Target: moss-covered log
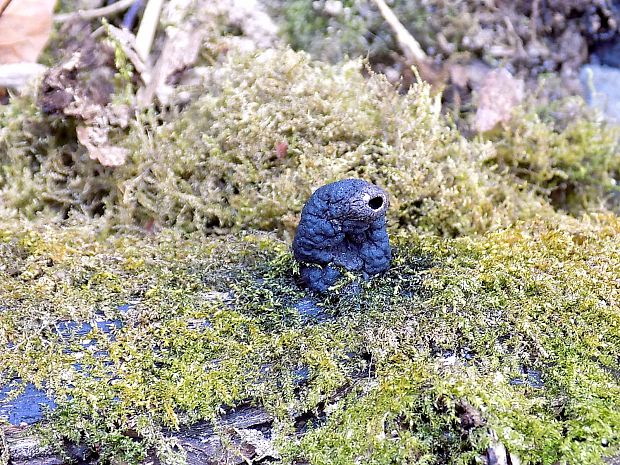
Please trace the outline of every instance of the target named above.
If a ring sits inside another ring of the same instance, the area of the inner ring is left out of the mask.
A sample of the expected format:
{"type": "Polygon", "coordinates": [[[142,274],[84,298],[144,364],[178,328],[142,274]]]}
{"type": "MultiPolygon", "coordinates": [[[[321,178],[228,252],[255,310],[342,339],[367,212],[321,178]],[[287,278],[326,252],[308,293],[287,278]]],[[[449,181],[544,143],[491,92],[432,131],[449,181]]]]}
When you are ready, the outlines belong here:
{"type": "Polygon", "coordinates": [[[346,280],[325,297],[310,296],[296,284],[296,265],[286,244],[271,236],[242,234],[220,238],[186,237],[170,229],[148,238],[130,234],[96,237],[91,224],[61,228],[24,223],[2,229],[0,285],[4,310],[0,315],[1,373],[45,389],[57,404],[42,432],[51,444],[78,443],[98,451],[104,460],[115,457],[139,464],[150,450],[166,463],[177,463],[184,453],[167,432],[208,421],[221,426],[229,409],[248,404],[263,407],[273,419],[270,430],[282,462],[305,461],[313,464],[386,463],[466,463],[487,452],[492,434],[525,463],[597,463],[618,451],[620,424],[620,381],[617,374],[620,340],[618,219],[609,216],[557,224],[533,223],[478,237],[447,240],[404,233],[393,241],[396,256],[388,273],[351,287],[346,280]],[[96,326],[101,317],[123,322],[108,334],[96,326]],[[68,321],[91,325],[89,333],[66,333],[68,321]]]}
{"type": "MultiPolygon", "coordinates": [[[[620,450],[620,243],[620,222],[608,198],[615,196],[618,167],[616,130],[586,115],[566,124],[526,107],[522,118],[485,140],[466,140],[440,112],[440,101],[426,84],[415,85],[403,97],[381,76],[362,77],[360,61],[331,67],[289,50],[273,50],[258,55],[230,57],[222,66],[208,69],[191,105],[162,114],[139,113],[129,129],[110,131],[114,144],[132,150],[125,165],[108,169],[91,160],[75,139],[75,121],[43,115],[30,98],[15,99],[0,112],[0,375],[15,399],[30,385],[45,392],[55,402],[40,431],[48,445],[81,444],[104,461],[144,462],[149,456],[167,464],[183,463],[197,444],[182,444],[182,431],[206,425],[224,432],[228,413],[246,405],[268,413],[270,437],[282,462],[315,465],[470,464],[500,443],[524,464],[597,464],[620,450]],[[364,282],[347,275],[321,297],[299,287],[299,271],[288,244],[303,202],[317,185],[346,177],[361,177],[388,190],[392,203],[387,217],[394,256],[389,270],[364,282]]],[[[246,435],[238,428],[223,441],[232,446],[246,435]]]]}

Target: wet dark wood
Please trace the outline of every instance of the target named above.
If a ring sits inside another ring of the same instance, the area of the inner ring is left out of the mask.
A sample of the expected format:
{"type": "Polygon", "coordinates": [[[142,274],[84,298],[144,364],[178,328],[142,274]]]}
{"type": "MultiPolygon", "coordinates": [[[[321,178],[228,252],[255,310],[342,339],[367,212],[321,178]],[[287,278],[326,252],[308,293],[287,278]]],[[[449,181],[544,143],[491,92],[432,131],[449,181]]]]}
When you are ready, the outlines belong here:
{"type": "Polygon", "coordinates": [[[1,454],[8,459],[10,464],[15,465],[59,465],[64,463],[63,459],[48,447],[42,446],[42,441],[40,437],[33,427],[29,426],[18,427],[14,426],[2,428],[4,439],[1,444],[4,449],[1,454]]]}
{"type": "MultiPolygon", "coordinates": [[[[167,431],[170,437],[175,438],[177,442],[186,452],[188,465],[242,464],[250,460],[263,460],[278,459],[271,446],[270,435],[272,418],[263,408],[246,406],[224,415],[216,427],[208,422],[200,422],[177,431],[167,431]]],[[[66,443],[61,446],[62,453],[58,453],[51,448],[43,445],[43,440],[33,425],[2,427],[3,440],[0,440],[0,465],[4,465],[8,459],[8,465],[61,465],[68,463],[97,464],[96,456],[84,446],[66,443]],[[71,458],[70,462],[64,461],[63,456],[71,458]]],[[[152,453],[144,463],[155,465],[159,463],[152,453]]]]}

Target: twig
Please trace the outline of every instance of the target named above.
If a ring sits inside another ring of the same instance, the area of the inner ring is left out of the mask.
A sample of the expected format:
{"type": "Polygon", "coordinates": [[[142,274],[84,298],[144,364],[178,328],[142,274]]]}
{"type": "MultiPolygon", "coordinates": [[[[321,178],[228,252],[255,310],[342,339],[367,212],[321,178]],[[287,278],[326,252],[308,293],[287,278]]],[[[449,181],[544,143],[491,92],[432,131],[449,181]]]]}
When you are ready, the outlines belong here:
{"type": "Polygon", "coordinates": [[[108,6],[89,10],[78,10],[80,11],[64,14],[59,14],[54,16],[54,21],[59,22],[65,22],[74,18],[78,18],[86,20],[90,20],[102,17],[110,16],[125,10],[131,6],[136,0],[119,0],[119,1],[108,6]]]}
{"type": "Polygon", "coordinates": [[[11,2],[11,0],[0,0],[0,16],[2,15],[11,2]]]}
{"type": "Polygon", "coordinates": [[[149,0],[146,6],[136,37],[136,51],[141,59],[146,62],[150,53],[156,30],[159,23],[159,19],[163,3],[163,0],[149,0]]]}
{"type": "Polygon", "coordinates": [[[373,1],[380,11],[385,20],[396,34],[396,38],[406,57],[410,62],[419,66],[429,64],[429,59],[415,38],[409,33],[384,0],[373,0],[373,1]]]}
{"type": "Polygon", "coordinates": [[[160,93],[168,77],[175,72],[183,69],[194,63],[197,58],[203,38],[206,33],[205,28],[193,28],[190,30],[175,30],[171,28],[166,37],[161,53],[152,69],[150,80],[147,85],[139,90],[137,96],[138,106],[143,108],[151,104],[156,94],[160,93]]]}
{"type": "Polygon", "coordinates": [[[512,41],[510,36],[508,36],[509,41],[511,41],[513,45],[517,48],[517,52],[519,57],[525,57],[527,54],[524,47],[523,41],[517,32],[512,22],[508,16],[504,16],[504,22],[506,26],[508,31],[512,34],[512,41]]]}
{"type": "Polygon", "coordinates": [[[14,88],[19,89],[26,85],[30,80],[44,73],[47,68],[41,64],[33,63],[23,63],[16,63],[0,65],[0,88],[14,88]]]}

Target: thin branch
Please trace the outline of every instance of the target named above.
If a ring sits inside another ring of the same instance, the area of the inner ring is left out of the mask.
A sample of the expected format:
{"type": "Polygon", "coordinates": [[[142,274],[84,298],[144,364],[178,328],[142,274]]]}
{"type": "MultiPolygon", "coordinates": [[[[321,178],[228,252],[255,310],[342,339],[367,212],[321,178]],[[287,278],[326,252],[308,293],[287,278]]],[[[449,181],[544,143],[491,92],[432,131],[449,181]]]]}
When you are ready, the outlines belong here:
{"type": "Polygon", "coordinates": [[[531,40],[536,43],[537,37],[537,23],[539,15],[539,6],[540,8],[539,1],[541,0],[533,0],[532,5],[532,10],[530,20],[531,40]]]}
{"type": "Polygon", "coordinates": [[[44,73],[47,68],[41,64],[33,63],[28,63],[22,62],[22,63],[0,64],[0,88],[12,88],[19,89],[23,87],[32,79],[44,73]]]}
{"type": "Polygon", "coordinates": [[[407,30],[399,20],[389,6],[385,2],[384,0],[373,0],[373,1],[388,24],[392,28],[396,35],[397,40],[407,59],[412,63],[418,65],[428,64],[429,59],[417,41],[407,30]]]}
{"type": "Polygon", "coordinates": [[[119,29],[112,25],[107,25],[107,31],[110,37],[116,41],[141,77],[144,83],[148,83],[148,78],[147,74],[149,70],[145,64],[137,54],[136,49],[135,36],[130,32],[125,29],[119,29]]]}
{"type": "Polygon", "coordinates": [[[54,21],[59,22],[65,22],[71,19],[78,18],[86,20],[90,20],[113,15],[128,9],[136,0],[119,0],[119,1],[108,6],[89,10],[78,10],[80,11],[64,14],[59,14],[54,16],[54,21]]]}

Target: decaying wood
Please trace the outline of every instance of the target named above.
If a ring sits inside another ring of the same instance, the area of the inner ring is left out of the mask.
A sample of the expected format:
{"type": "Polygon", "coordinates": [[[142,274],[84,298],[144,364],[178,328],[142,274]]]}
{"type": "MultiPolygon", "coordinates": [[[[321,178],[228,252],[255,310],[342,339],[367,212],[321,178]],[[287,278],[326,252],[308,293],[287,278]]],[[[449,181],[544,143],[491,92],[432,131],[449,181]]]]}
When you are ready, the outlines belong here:
{"type": "Polygon", "coordinates": [[[2,432],[4,437],[4,449],[3,453],[9,463],[13,465],[59,465],[64,463],[62,458],[58,455],[50,448],[42,445],[42,440],[38,433],[31,427],[18,427],[12,426],[3,428],[2,432]]]}
{"type": "Polygon", "coordinates": [[[495,439],[491,444],[487,451],[487,461],[488,465],[508,465],[508,454],[506,448],[503,443],[495,439]]]}
{"type": "Polygon", "coordinates": [[[272,420],[271,416],[261,408],[247,407],[225,416],[216,428],[207,423],[198,424],[174,434],[175,438],[180,446],[186,451],[188,465],[227,463],[231,465],[246,463],[253,459],[259,460],[267,456],[277,458],[270,441],[266,439],[260,427],[269,426],[272,420]]]}
{"type": "Polygon", "coordinates": [[[0,429],[0,465],[4,465],[8,464],[9,458],[9,453],[8,449],[4,432],[0,429]]]}
{"type": "MultiPolygon", "coordinates": [[[[230,465],[248,463],[253,460],[260,460],[266,457],[279,458],[270,441],[263,432],[271,427],[272,418],[263,408],[246,406],[224,415],[217,426],[205,421],[177,431],[168,431],[169,436],[186,451],[188,465],[213,465],[225,463],[230,465]]],[[[66,443],[61,446],[63,453],[58,453],[48,446],[44,446],[42,438],[33,426],[11,426],[2,428],[0,435],[0,465],[61,465],[70,462],[64,461],[63,456],[81,463],[96,463],[96,454],[91,453],[85,446],[66,443]]]]}

